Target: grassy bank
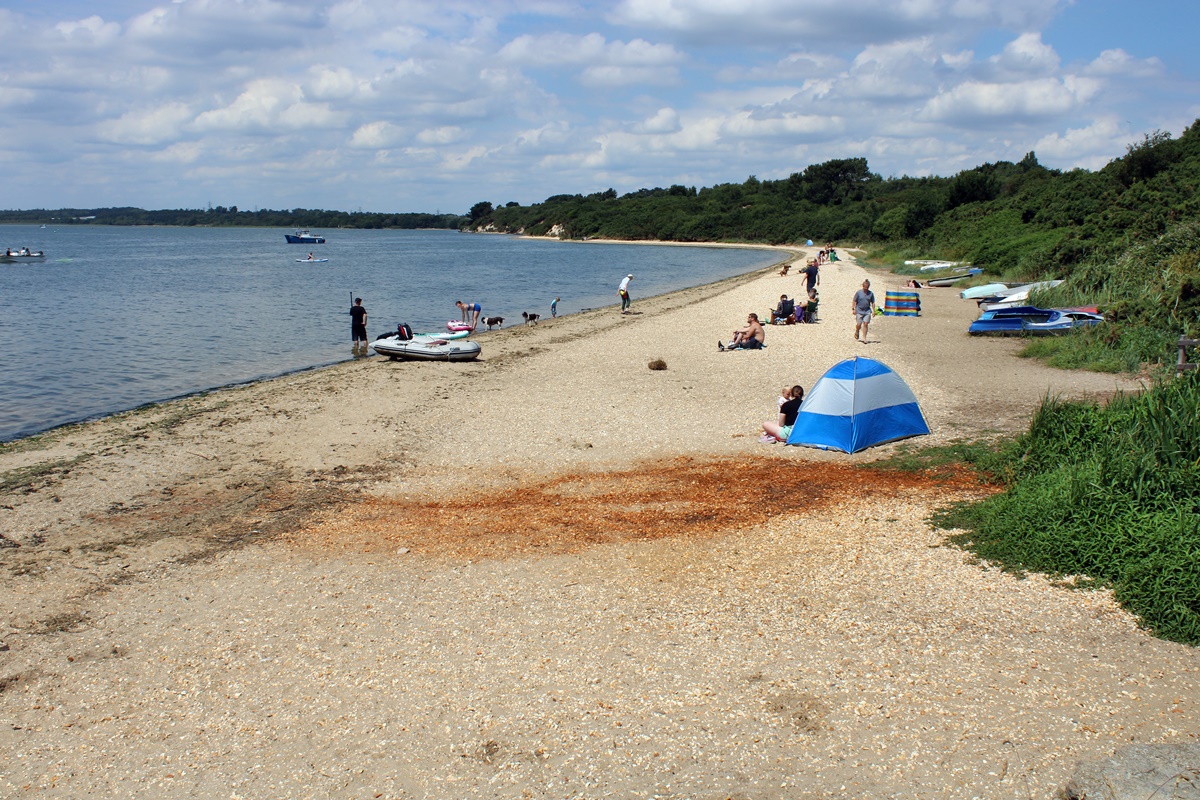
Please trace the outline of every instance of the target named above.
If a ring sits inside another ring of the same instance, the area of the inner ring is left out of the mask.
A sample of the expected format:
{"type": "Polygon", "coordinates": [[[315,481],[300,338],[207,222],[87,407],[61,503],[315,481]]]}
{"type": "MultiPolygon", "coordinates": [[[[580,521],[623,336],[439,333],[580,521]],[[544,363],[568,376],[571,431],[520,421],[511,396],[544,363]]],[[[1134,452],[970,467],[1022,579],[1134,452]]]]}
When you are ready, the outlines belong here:
{"type": "Polygon", "coordinates": [[[943,511],[935,521],[942,527],[966,530],[953,540],[989,561],[1015,571],[1036,571],[1071,579],[1078,585],[1111,585],[1117,599],[1159,637],[1200,646],[1200,373],[1194,372],[1178,379],[1160,383],[1141,395],[1120,397],[1105,406],[1045,399],[1026,434],[993,448],[961,447],[955,453],[1002,483],[1006,491],[978,503],[961,505],[943,511]]]}

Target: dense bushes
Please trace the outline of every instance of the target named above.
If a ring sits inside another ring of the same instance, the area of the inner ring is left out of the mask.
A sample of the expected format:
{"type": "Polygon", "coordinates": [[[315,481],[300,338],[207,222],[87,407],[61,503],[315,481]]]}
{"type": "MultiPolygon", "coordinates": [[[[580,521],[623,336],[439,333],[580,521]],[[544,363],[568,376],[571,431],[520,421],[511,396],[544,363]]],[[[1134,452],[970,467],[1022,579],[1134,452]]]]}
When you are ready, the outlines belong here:
{"type": "Polygon", "coordinates": [[[1157,386],[1139,396],[1118,398],[1105,406],[1045,400],[1026,434],[996,451],[976,456],[979,464],[1005,482],[1008,491],[978,504],[958,507],[939,515],[939,525],[967,529],[956,540],[985,558],[1017,570],[1034,570],[1060,576],[1080,576],[1113,587],[1116,597],[1159,636],[1195,645],[1200,643],[1200,371],[1157,386]]]}

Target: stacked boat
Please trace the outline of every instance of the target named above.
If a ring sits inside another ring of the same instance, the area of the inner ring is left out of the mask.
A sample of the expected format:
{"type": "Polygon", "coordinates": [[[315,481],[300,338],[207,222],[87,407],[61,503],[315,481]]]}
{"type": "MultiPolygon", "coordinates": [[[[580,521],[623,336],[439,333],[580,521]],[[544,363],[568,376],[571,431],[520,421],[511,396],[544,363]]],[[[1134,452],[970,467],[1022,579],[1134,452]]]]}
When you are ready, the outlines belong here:
{"type": "MultiPolygon", "coordinates": [[[[1062,284],[1063,280],[1049,280],[1023,284],[997,289],[987,294],[973,295],[971,299],[975,299],[983,311],[1028,305],[1030,296],[1034,292],[1054,288],[1062,284]]],[[[967,293],[973,290],[967,290],[962,293],[963,298],[967,298],[967,293]]]]}
{"type": "Polygon", "coordinates": [[[1092,326],[1105,321],[1095,307],[1078,308],[1044,309],[1031,306],[1007,306],[984,311],[980,318],[971,324],[967,332],[972,335],[1049,335],[1065,333],[1075,328],[1092,326]]]}

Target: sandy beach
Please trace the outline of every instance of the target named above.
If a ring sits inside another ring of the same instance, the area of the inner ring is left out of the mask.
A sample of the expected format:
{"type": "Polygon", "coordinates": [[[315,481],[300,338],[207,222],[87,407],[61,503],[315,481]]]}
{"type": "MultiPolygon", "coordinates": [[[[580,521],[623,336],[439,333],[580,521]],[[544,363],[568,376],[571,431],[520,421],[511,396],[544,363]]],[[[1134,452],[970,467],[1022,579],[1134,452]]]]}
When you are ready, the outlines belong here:
{"type": "Polygon", "coordinates": [[[1020,431],[1043,396],[1103,398],[1138,385],[1110,375],[1056,371],[1016,355],[1020,342],[966,336],[975,307],[951,289],[923,290],[920,318],[876,318],[867,343],[855,341],[849,298],[867,276],[879,299],[900,280],[845,260],[822,266],[818,324],[768,327],[765,351],[720,353],[715,345],[752,312],[766,313],[782,294],[803,295],[799,269],[812,247],[780,252],[800,263],[784,278],[777,267],[656,298],[634,296],[631,316],[606,308],[475,335],[484,355],[470,364],[392,362],[376,357],[204,394],[52,432],[0,449],[0,797],[816,798],[820,797],[1047,798],[1079,763],[1129,744],[1200,738],[1200,650],[1152,638],[1104,592],[1076,592],[1037,575],[1015,576],[977,563],[926,522],[935,508],[995,490],[961,474],[893,474],[868,467],[895,445],[852,455],[758,443],[761,421],[774,419],[779,389],[797,382],[808,388],[837,360],[864,354],[890,365],[915,391],[933,433],[915,445],[1020,431]]]}

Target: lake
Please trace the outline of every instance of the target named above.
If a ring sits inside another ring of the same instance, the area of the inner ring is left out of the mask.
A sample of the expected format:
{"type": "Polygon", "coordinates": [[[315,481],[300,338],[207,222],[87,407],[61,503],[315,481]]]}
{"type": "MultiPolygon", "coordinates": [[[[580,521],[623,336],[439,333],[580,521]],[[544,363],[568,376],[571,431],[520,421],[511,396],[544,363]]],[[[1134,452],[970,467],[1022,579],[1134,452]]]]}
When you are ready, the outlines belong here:
{"type": "Polygon", "coordinates": [[[767,250],[569,242],[441,231],[314,230],[328,238],[324,245],[286,244],[283,229],[0,225],[0,247],[46,250],[44,263],[0,265],[0,441],[7,441],[63,425],[213,388],[280,375],[352,358],[348,314],[351,297],[362,297],[369,314],[368,332],[371,339],[405,321],[418,331],[444,331],[447,320],[461,317],[453,301],[480,302],[485,316],[504,315],[507,324],[520,323],[522,310],[549,316],[549,303],[560,295],[559,314],[616,303],[616,285],[627,272],[636,274],[631,289],[635,309],[639,298],[710,282],[776,263],[780,253],[767,250]],[[312,252],[327,263],[296,263],[312,252]]]}

